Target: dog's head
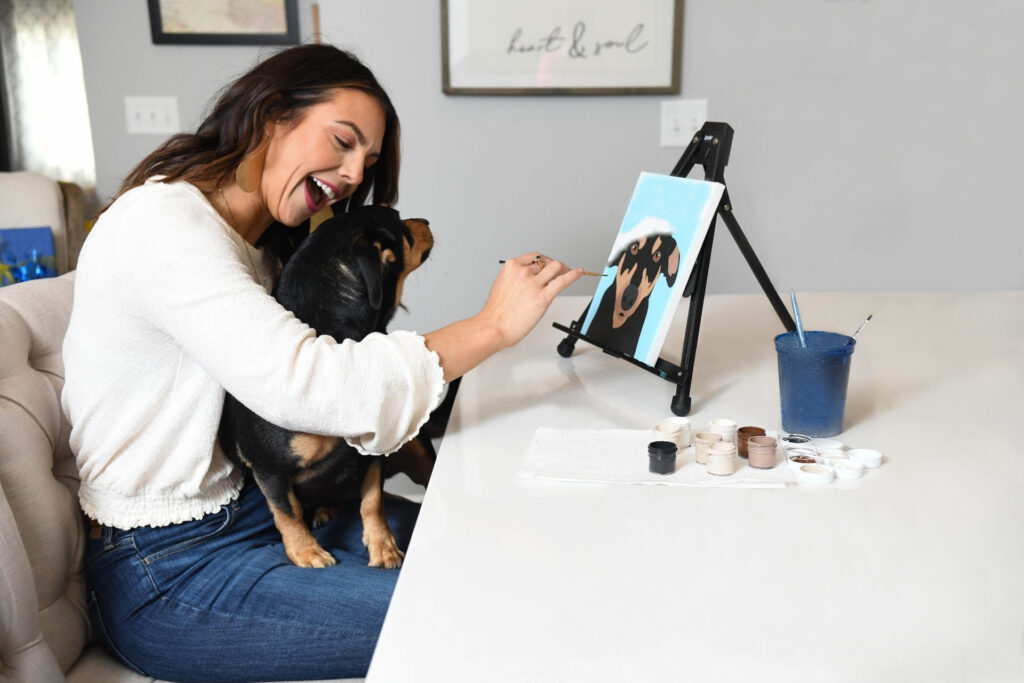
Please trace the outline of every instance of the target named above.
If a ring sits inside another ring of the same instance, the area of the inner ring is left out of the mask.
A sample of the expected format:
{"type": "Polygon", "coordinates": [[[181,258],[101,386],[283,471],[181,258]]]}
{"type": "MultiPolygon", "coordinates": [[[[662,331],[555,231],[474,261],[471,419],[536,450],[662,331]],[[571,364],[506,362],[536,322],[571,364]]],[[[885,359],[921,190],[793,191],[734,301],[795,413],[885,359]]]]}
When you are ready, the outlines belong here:
{"type": "Polygon", "coordinates": [[[433,246],[433,237],[426,219],[401,219],[396,210],[382,206],[363,206],[327,219],[301,244],[282,272],[275,294],[279,301],[320,334],[329,334],[337,338],[359,339],[373,331],[383,332],[399,306],[405,278],[427,259],[433,246]]]}
{"type": "Polygon", "coordinates": [[[612,319],[612,328],[619,328],[633,315],[652,292],[659,276],[664,275],[668,286],[673,286],[679,269],[679,250],[675,240],[670,234],[653,234],[641,238],[633,242],[611,260],[610,265],[617,265],[614,284],[615,295],[612,319]]]}

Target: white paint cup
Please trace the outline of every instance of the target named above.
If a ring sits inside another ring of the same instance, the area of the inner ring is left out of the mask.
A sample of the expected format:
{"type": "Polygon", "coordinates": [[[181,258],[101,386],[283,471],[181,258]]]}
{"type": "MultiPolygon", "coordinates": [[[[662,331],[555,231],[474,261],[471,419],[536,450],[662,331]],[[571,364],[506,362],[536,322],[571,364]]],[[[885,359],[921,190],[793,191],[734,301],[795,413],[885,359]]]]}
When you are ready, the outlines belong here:
{"type": "Polygon", "coordinates": [[[677,445],[680,449],[685,448],[691,445],[691,422],[688,417],[673,416],[666,419],[663,423],[678,425],[680,428],[680,439],[677,445]]]}
{"type": "Polygon", "coordinates": [[[682,448],[681,442],[682,436],[680,425],[673,424],[666,421],[658,424],[653,429],[653,433],[654,441],[667,441],[675,444],[677,448],[682,448]]]}
{"type": "Polygon", "coordinates": [[[721,418],[711,420],[708,426],[708,430],[722,435],[722,440],[727,442],[736,443],[737,423],[731,419],[721,418]]]}
{"type": "Polygon", "coordinates": [[[707,470],[709,474],[724,476],[732,475],[735,471],[736,467],[736,449],[733,443],[721,441],[722,442],[711,443],[707,448],[707,470]]]}

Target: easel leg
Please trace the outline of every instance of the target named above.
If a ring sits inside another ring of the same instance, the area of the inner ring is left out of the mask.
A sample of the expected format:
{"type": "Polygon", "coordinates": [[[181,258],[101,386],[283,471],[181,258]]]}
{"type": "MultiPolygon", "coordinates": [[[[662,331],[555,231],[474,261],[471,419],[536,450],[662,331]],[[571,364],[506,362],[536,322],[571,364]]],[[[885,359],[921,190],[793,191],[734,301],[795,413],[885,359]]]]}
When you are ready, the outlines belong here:
{"type": "Polygon", "coordinates": [[[692,403],[690,392],[693,373],[696,349],[709,270],[716,221],[713,218],[695,264],[694,288],[690,298],[681,364],[683,376],[670,405],[671,410],[675,415],[684,416],[689,414],[692,403]]]}
{"type": "Polygon", "coordinates": [[[760,262],[732,212],[731,203],[727,188],[723,195],[719,213],[733,237],[737,245],[786,330],[791,332],[795,330],[795,323],[791,315],[772,284],[764,268],[760,262]]]}

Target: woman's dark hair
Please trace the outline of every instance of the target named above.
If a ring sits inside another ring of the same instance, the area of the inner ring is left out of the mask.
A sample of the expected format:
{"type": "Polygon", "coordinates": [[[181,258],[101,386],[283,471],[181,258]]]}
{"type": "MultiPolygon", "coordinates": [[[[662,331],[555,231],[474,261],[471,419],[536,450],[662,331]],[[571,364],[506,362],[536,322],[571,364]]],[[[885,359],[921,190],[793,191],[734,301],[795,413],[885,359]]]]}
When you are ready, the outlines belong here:
{"type": "Polygon", "coordinates": [[[372,203],[392,205],[397,201],[398,190],[400,126],[397,115],[389,98],[369,69],[350,53],[329,45],[309,44],[285,49],[265,59],[222,91],[213,108],[194,134],[181,133],[170,138],[137,165],[124,180],[115,199],[128,190],[143,184],[150,176],[163,175],[163,182],[221,182],[234,174],[240,162],[260,146],[270,124],[298,121],[307,108],[330,98],[337,88],[351,88],[367,93],[378,101],[385,114],[385,130],[380,157],[349,199],[349,206],[364,205],[372,190],[372,203]]]}

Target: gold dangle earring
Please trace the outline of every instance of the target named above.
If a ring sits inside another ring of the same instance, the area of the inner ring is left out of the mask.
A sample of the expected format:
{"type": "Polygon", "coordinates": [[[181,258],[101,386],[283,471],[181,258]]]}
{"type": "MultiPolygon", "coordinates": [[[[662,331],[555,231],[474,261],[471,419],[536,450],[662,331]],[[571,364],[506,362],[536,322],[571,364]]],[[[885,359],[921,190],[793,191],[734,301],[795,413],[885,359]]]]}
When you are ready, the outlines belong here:
{"type": "Polygon", "coordinates": [[[258,188],[262,177],[266,156],[268,140],[265,138],[253,152],[242,159],[237,168],[235,176],[238,186],[247,193],[255,192],[258,188]]]}

